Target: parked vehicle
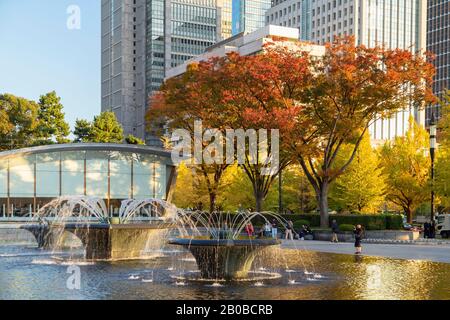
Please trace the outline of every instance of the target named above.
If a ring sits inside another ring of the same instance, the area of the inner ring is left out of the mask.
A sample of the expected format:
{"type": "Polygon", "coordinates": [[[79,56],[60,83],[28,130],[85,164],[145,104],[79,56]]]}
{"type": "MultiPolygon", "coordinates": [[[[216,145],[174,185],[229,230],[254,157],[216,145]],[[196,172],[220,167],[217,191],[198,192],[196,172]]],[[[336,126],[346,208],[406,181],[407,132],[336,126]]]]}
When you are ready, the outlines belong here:
{"type": "Polygon", "coordinates": [[[442,238],[449,238],[450,236],[450,214],[442,214],[437,216],[437,219],[436,232],[440,234],[442,238]]]}

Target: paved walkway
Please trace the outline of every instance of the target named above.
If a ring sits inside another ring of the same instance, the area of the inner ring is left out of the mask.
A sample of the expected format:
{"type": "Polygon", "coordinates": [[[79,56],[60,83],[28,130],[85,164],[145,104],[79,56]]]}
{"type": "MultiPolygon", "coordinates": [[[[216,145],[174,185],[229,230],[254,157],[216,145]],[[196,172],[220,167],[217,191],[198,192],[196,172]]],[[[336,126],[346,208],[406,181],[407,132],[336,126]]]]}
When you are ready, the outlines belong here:
{"type": "MultiPolygon", "coordinates": [[[[363,244],[363,254],[369,256],[383,257],[400,259],[417,260],[425,260],[439,262],[450,263],[450,245],[418,245],[410,244],[406,245],[398,244],[367,244],[363,244]]],[[[330,242],[318,241],[296,241],[283,241],[283,248],[287,248],[303,250],[307,250],[321,252],[343,254],[354,254],[354,244],[349,242],[345,243],[339,243],[335,244],[330,242]]]]}

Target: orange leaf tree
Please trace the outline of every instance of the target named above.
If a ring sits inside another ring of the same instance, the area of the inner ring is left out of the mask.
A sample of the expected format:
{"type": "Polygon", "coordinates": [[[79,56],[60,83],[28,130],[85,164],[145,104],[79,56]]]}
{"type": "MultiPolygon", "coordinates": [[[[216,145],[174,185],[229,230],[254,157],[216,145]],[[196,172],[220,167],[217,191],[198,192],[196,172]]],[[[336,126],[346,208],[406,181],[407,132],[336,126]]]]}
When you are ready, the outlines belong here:
{"type": "Polygon", "coordinates": [[[423,55],[415,55],[408,51],[399,49],[391,50],[380,47],[368,48],[362,45],[356,46],[353,37],[345,37],[327,45],[325,55],[316,59],[311,59],[312,78],[297,98],[304,107],[301,112],[309,125],[307,139],[299,139],[293,136],[290,142],[290,149],[304,171],[316,194],[321,216],[321,227],[329,227],[328,206],[328,193],[330,185],[352,162],[363,138],[370,125],[377,119],[390,116],[411,104],[420,108],[426,103],[434,99],[430,87],[434,70],[432,66],[423,55]],[[337,167],[336,158],[344,144],[352,144],[353,148],[347,158],[337,167]]]}
{"type": "MultiPolygon", "coordinates": [[[[210,128],[217,129],[224,133],[225,127],[220,115],[216,111],[220,106],[222,94],[220,83],[220,73],[215,72],[220,62],[220,59],[212,59],[209,61],[198,65],[194,64],[189,66],[187,72],[180,76],[167,80],[162,86],[160,90],[152,99],[151,106],[146,116],[148,121],[153,128],[168,126],[170,130],[183,129],[187,130],[193,138],[195,134],[195,120],[201,120],[203,129],[202,135],[210,128]]],[[[191,163],[190,166],[203,176],[209,195],[209,208],[210,212],[214,211],[216,206],[215,204],[221,180],[225,170],[230,166],[225,162],[206,164],[202,162],[198,164],[191,163]]],[[[202,148],[208,147],[208,143],[202,140],[202,148]]],[[[160,135],[164,135],[164,130],[159,130],[160,135]]]]}

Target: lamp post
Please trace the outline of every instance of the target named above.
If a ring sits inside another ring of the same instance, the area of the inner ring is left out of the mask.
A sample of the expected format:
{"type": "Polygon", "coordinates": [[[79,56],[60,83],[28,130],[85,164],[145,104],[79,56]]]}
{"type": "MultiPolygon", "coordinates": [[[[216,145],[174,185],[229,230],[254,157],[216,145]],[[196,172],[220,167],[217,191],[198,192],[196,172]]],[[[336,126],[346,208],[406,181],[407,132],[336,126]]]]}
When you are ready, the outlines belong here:
{"type": "Polygon", "coordinates": [[[430,126],[430,146],[431,168],[431,220],[432,223],[435,219],[435,214],[434,201],[435,197],[434,190],[434,162],[435,158],[436,142],[436,134],[437,130],[436,121],[434,114],[434,112],[431,113],[430,126]]]}

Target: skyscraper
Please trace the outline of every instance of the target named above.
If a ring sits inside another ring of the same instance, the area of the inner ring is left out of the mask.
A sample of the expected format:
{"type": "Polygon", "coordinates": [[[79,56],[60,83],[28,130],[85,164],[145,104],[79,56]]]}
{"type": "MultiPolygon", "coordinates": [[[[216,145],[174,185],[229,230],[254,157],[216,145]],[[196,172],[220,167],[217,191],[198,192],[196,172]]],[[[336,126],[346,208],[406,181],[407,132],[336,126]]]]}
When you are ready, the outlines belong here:
{"type": "MultiPolygon", "coordinates": [[[[306,40],[321,44],[333,41],[336,36],[354,35],[357,44],[363,44],[367,46],[383,45],[389,48],[397,48],[410,50],[415,53],[422,52],[426,49],[426,1],[417,0],[285,0],[274,1],[275,6],[268,11],[266,17],[266,23],[287,26],[291,25],[300,29],[300,36],[302,40],[306,40]]],[[[369,129],[372,139],[376,142],[404,135],[408,127],[408,119],[411,115],[419,124],[424,125],[425,121],[425,112],[411,106],[388,119],[376,121],[369,129]]]]}
{"type": "MultiPolygon", "coordinates": [[[[434,62],[436,69],[436,73],[433,86],[433,93],[437,96],[441,98],[443,92],[450,88],[450,0],[428,0],[427,25],[427,50],[435,54],[435,58],[434,62]]],[[[434,112],[435,117],[440,118],[440,107],[434,106],[427,108],[426,116],[427,124],[429,121],[431,116],[431,112],[434,112]]]]}
{"type": "Polygon", "coordinates": [[[218,18],[220,22],[220,26],[221,28],[220,33],[221,37],[220,41],[228,38],[232,36],[232,0],[217,0],[218,18]]]}
{"type": "Polygon", "coordinates": [[[266,12],[271,6],[272,0],[232,0],[232,34],[235,35],[241,32],[252,32],[258,29],[263,27],[265,24],[265,18],[266,12]]]}
{"type": "Polygon", "coordinates": [[[145,114],[148,106],[149,98],[158,90],[163,82],[166,70],[202,53],[206,48],[217,42],[221,37],[221,23],[218,19],[217,0],[102,0],[102,111],[111,110],[115,112],[119,121],[123,126],[125,134],[132,134],[141,138],[145,138],[149,145],[159,145],[159,140],[151,134],[146,134],[145,114]]]}

